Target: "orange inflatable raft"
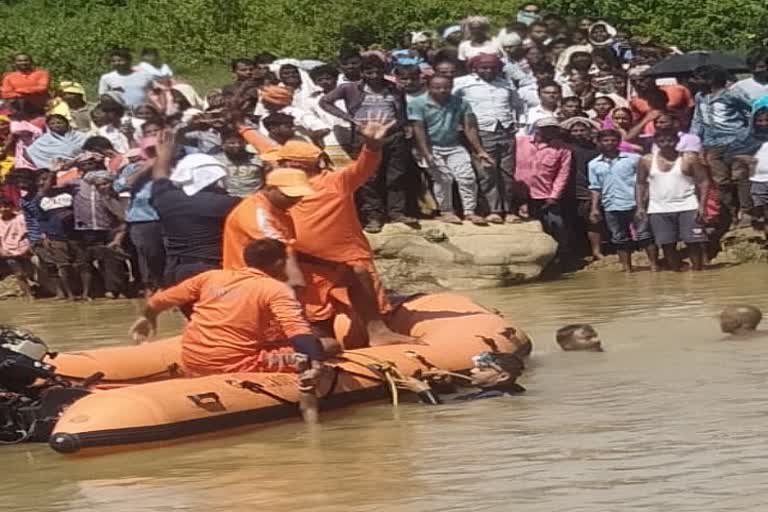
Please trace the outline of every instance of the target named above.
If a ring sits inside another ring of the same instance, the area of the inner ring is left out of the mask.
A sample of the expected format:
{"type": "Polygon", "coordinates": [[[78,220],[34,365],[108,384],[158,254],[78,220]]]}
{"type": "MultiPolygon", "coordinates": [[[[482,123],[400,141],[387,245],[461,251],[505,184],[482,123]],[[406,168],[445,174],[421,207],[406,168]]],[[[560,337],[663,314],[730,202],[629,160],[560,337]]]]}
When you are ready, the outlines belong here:
{"type": "MultiPolygon", "coordinates": [[[[295,374],[249,373],[225,374],[186,379],[178,373],[180,343],[177,337],[136,346],[103,348],[90,351],[59,355],[54,361],[60,373],[72,378],[84,378],[96,372],[104,373],[100,389],[70,405],[61,416],[48,442],[55,451],[68,454],[136,448],[147,443],[170,443],[197,435],[226,431],[300,416],[298,405],[299,395],[295,374]]],[[[420,337],[424,345],[399,345],[349,350],[328,363],[333,367],[333,378],[319,392],[321,409],[326,410],[387,397],[387,383],[380,372],[370,366],[392,364],[405,376],[434,367],[452,371],[468,370],[472,365],[471,358],[482,351],[495,350],[526,355],[531,351],[531,343],[527,335],[496,314],[459,295],[447,293],[417,296],[402,303],[393,314],[393,325],[397,331],[420,337]]]]}

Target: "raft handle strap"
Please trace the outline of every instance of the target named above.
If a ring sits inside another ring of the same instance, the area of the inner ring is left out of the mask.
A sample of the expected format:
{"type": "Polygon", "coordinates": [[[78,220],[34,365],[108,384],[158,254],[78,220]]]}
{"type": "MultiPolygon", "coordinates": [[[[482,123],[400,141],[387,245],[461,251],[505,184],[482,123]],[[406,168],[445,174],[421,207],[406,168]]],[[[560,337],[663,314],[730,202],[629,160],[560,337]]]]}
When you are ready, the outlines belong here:
{"type": "Polygon", "coordinates": [[[209,412],[220,412],[225,410],[225,408],[221,402],[218,394],[214,392],[207,392],[198,394],[188,395],[187,396],[195,405],[209,412]]]}
{"type": "Polygon", "coordinates": [[[254,381],[242,380],[228,380],[227,383],[234,386],[256,393],[261,393],[277,401],[287,405],[296,406],[298,402],[294,402],[269,391],[262,385],[254,381]]]}

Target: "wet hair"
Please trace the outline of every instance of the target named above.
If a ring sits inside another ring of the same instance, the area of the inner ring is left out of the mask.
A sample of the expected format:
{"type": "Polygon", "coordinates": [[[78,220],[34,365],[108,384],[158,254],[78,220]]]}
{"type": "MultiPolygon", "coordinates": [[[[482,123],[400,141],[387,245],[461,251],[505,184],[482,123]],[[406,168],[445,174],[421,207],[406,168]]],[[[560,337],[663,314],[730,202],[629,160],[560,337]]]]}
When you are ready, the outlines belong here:
{"type": "Polygon", "coordinates": [[[715,86],[724,87],[727,83],[731,76],[730,72],[726,69],[720,66],[714,65],[705,65],[699,67],[694,70],[694,76],[705,81],[711,81],[715,86]]]}
{"type": "Polygon", "coordinates": [[[294,117],[290,115],[282,113],[277,112],[269,115],[263,119],[264,126],[267,130],[281,125],[290,124],[294,124],[294,117]]]}
{"type": "Polygon", "coordinates": [[[252,66],[254,65],[254,61],[250,59],[246,58],[236,58],[238,59],[233,59],[230,64],[231,68],[231,69],[234,73],[237,69],[239,65],[252,66]]]}
{"type": "Polygon", "coordinates": [[[110,151],[114,151],[114,148],[112,144],[106,137],[100,136],[94,136],[87,138],[82,147],[82,151],[90,151],[99,152],[110,151]]]}
{"type": "Polygon", "coordinates": [[[269,52],[260,52],[253,57],[252,62],[257,65],[270,64],[277,60],[277,57],[273,54],[269,52]]]}
{"type": "Polygon", "coordinates": [[[338,61],[342,63],[346,62],[354,58],[362,58],[358,49],[346,46],[340,49],[338,57],[338,61]]]}
{"type": "Polygon", "coordinates": [[[245,247],[243,251],[243,257],[244,261],[248,267],[264,270],[272,266],[280,260],[286,258],[286,248],[284,243],[278,240],[269,238],[264,238],[251,241],[245,247]]]}
{"type": "Polygon", "coordinates": [[[749,52],[746,61],[750,68],[753,68],[757,65],[764,62],[768,62],[768,48],[756,48],[749,52]]]}
{"type": "MultiPolygon", "coordinates": [[[[594,328],[589,324],[569,324],[563,327],[562,327],[556,331],[555,337],[558,344],[562,346],[565,343],[578,331],[584,329],[594,331],[594,328]]],[[[599,133],[610,131],[611,130],[603,130],[599,133]]]]}
{"type": "Polygon", "coordinates": [[[377,69],[383,72],[386,70],[386,65],[379,56],[371,55],[367,55],[362,57],[361,62],[361,70],[373,69],[377,69]]]}
{"type": "Polygon", "coordinates": [[[109,52],[109,58],[116,57],[120,57],[130,61],[132,56],[130,49],[123,47],[114,47],[109,52]]]}
{"type": "Polygon", "coordinates": [[[562,94],[562,87],[560,84],[553,80],[543,80],[538,84],[537,91],[540,92],[544,89],[550,87],[556,87],[562,94]]]}
{"type": "Polygon", "coordinates": [[[720,319],[721,330],[725,333],[735,333],[742,330],[754,331],[762,320],[762,313],[760,309],[751,305],[740,304],[728,306],[721,312],[720,319]]]}
{"type": "Polygon", "coordinates": [[[309,75],[312,80],[315,81],[320,78],[325,76],[329,76],[335,78],[338,76],[338,69],[334,66],[330,64],[324,64],[314,68],[309,71],[309,75]]]}

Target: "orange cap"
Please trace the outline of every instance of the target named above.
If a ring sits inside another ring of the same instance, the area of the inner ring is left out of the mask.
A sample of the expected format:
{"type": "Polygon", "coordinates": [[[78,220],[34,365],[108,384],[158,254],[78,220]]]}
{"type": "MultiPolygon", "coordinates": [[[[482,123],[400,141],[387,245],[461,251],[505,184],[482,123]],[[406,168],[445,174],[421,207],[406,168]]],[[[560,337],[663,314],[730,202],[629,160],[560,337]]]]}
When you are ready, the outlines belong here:
{"type": "Polygon", "coordinates": [[[266,185],[276,187],[285,195],[291,197],[303,197],[312,194],[314,191],[310,185],[307,176],[305,172],[299,169],[291,168],[280,168],[270,171],[266,176],[266,185]]]}
{"type": "Polygon", "coordinates": [[[303,162],[315,163],[323,152],[320,148],[308,142],[294,140],[290,140],[283,145],[276,147],[262,154],[261,157],[264,161],[274,162],[283,160],[303,162]]]}

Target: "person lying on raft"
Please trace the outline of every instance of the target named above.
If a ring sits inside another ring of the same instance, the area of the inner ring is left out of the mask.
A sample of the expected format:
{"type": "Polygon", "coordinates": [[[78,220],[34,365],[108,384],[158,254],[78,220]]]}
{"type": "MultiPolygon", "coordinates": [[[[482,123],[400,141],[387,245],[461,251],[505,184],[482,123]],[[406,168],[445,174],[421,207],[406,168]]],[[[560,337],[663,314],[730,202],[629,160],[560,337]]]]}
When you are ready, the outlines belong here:
{"type": "Polygon", "coordinates": [[[269,171],[266,176],[267,187],[243,200],[230,214],[225,224],[223,250],[224,268],[237,268],[242,265],[240,254],[243,244],[252,239],[275,238],[289,245],[289,284],[295,287],[306,316],[321,336],[333,336],[333,322],[339,306],[344,306],[364,322],[370,346],[416,342],[414,338],[394,332],[388,326],[385,319],[391,308],[386,298],[374,264],[371,249],[358,220],[354,199],[354,192],[374,175],[382,158],[381,148],[386,132],[393,122],[386,123],[380,118],[370,118],[359,127],[358,133],[366,143],[357,161],[344,169],[332,171],[322,166],[325,160],[322,150],[309,143],[294,140],[273,148],[262,155],[263,159],[278,167],[300,169],[307,174],[312,193],[299,196],[291,187],[278,185],[277,190],[269,186],[271,177],[276,171],[269,171]]]}
{"type": "Polygon", "coordinates": [[[319,362],[338,351],[338,344],[333,340],[321,340],[314,335],[292,290],[285,282],[286,247],[282,242],[272,239],[260,239],[248,243],[243,252],[245,267],[237,270],[211,270],[190,278],[172,287],[156,293],[148,300],[142,316],[131,327],[130,334],[137,341],[144,340],[155,333],[157,318],[161,312],[186,303],[193,303],[192,314],[182,333],[181,361],[184,372],[189,376],[237,372],[296,372],[296,353],[303,353],[313,362],[319,362]]]}
{"type": "Polygon", "coordinates": [[[472,387],[478,390],[468,394],[452,396],[452,400],[464,401],[498,397],[523,393],[527,390],[516,382],[524,370],[524,364],[521,358],[513,353],[495,352],[483,352],[473,357],[473,366],[468,377],[461,378],[458,374],[448,374],[439,370],[426,372],[411,378],[398,382],[399,385],[417,394],[423,403],[434,405],[442,403],[439,394],[448,394],[455,395],[460,387],[472,387]]]}
{"type": "Polygon", "coordinates": [[[590,324],[570,324],[559,329],[556,333],[556,341],[564,351],[578,351],[603,352],[601,341],[597,332],[590,324]]]}

